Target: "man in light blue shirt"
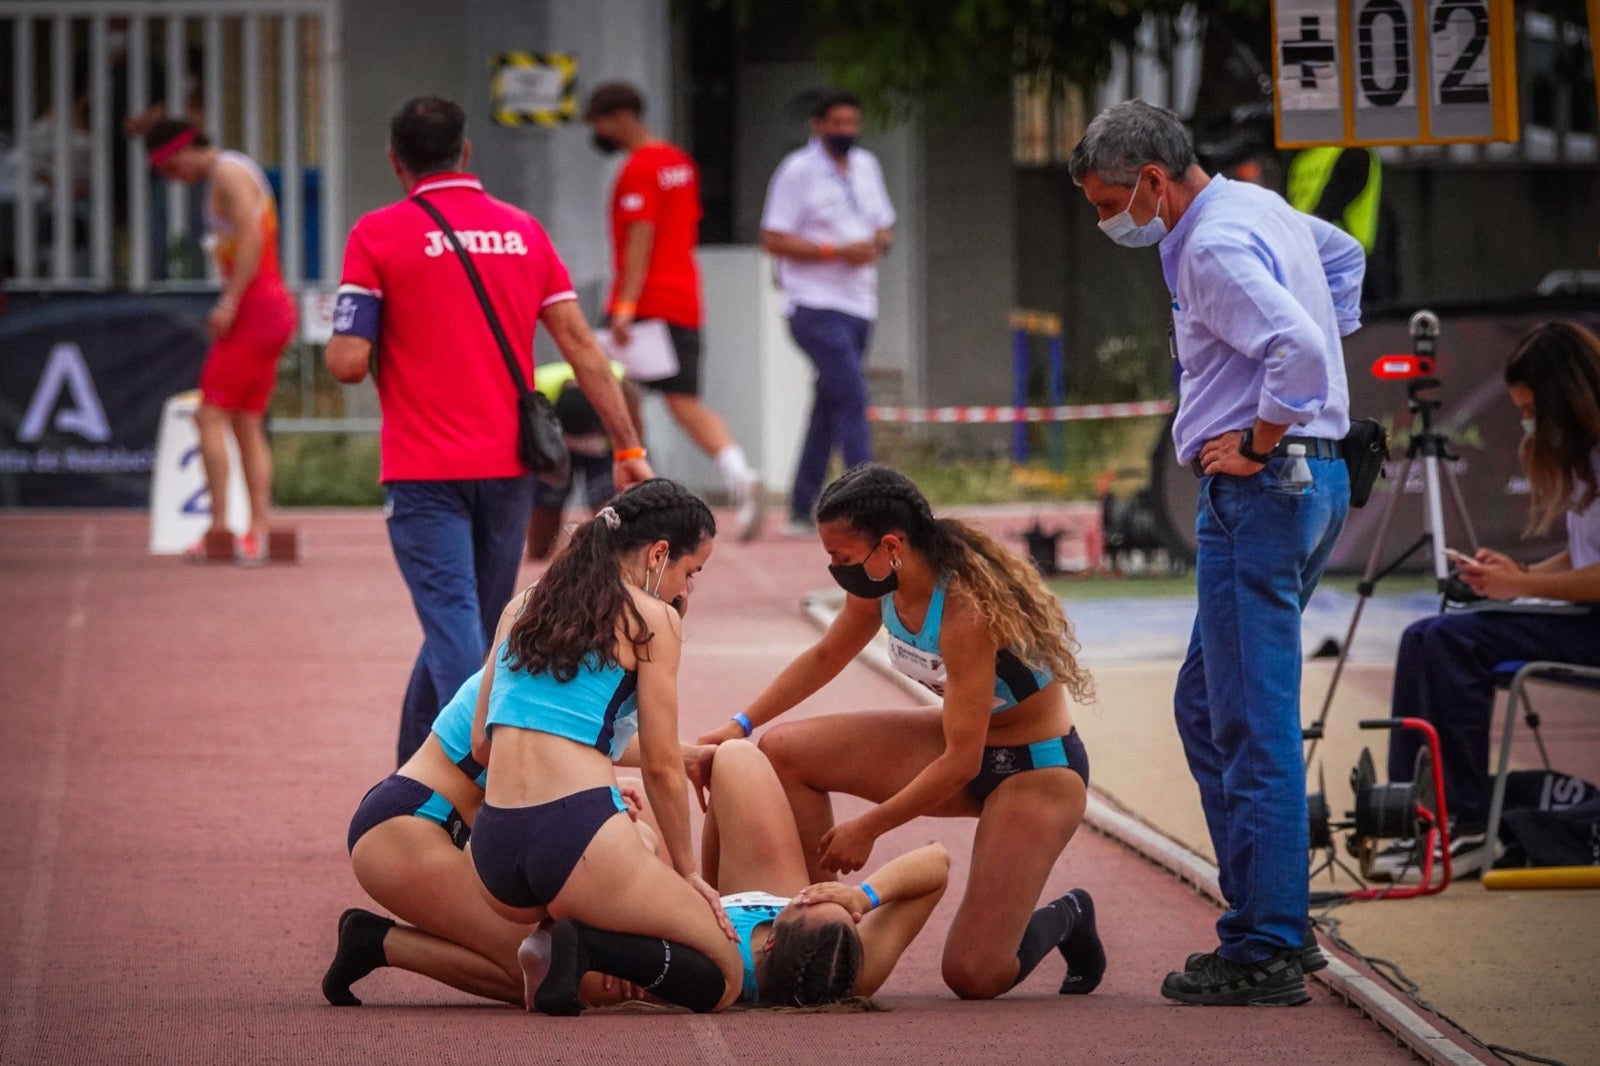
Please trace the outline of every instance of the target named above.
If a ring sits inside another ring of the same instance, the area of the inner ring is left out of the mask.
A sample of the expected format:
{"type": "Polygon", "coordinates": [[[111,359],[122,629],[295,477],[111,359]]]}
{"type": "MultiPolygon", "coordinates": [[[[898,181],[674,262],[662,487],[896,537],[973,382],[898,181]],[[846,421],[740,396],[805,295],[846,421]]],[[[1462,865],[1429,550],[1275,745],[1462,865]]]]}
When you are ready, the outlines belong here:
{"type": "Polygon", "coordinates": [[[1293,210],[1276,193],[1206,174],[1196,160],[1190,135],[1174,114],[1136,99],[1110,108],[1091,122],[1068,165],[1111,239],[1130,248],[1158,244],[1171,299],[1175,354],[1181,366],[1180,404],[1172,432],[1178,455],[1202,479],[1198,511],[1197,616],[1174,696],[1177,725],[1207,820],[1229,909],[1218,922],[1219,948],[1193,956],[1163,982],[1162,995],[1184,1003],[1296,1005],[1309,1001],[1302,973],[1326,964],[1308,929],[1308,828],[1299,702],[1301,657],[1299,616],[1323,571],[1348,509],[1348,478],[1338,444],[1349,428],[1348,394],[1340,337],[1357,329],[1364,255],[1357,241],[1325,222],[1293,210]]]}

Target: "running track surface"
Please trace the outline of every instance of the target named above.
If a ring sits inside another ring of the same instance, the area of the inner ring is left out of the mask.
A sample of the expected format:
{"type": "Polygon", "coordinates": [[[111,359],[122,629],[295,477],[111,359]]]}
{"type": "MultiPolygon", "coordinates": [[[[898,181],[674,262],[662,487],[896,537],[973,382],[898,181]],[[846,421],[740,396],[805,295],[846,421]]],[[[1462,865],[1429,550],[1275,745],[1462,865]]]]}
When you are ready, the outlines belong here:
{"type": "MultiPolygon", "coordinates": [[[[911,1063],[1375,1063],[1409,1058],[1373,1025],[1313,985],[1314,1003],[1296,1010],[1180,1008],[1159,999],[1160,978],[1190,951],[1212,947],[1215,912],[1202,898],[1126,850],[1084,829],[1066,851],[1047,886],[1049,898],[1079,884],[1094,894],[1111,967],[1098,993],[1081,998],[1056,995],[1062,963],[1051,955],[1021,987],[994,1003],[957,1002],[939,981],[938,955],[964,880],[974,822],[921,819],[879,840],[874,861],[937,838],[953,855],[952,888],[877,1000],[886,1013],[695,1016],[658,1010],[551,1019],[476,1000],[411,974],[383,969],[355,986],[366,1007],[330,1008],[318,991],[341,910],[366,902],[349,870],[344,843],[349,814],[365,790],[392,768],[398,699],[421,636],[376,512],[296,514],[309,548],[301,565],[249,571],[146,556],[144,519],[119,513],[0,516],[0,900],[0,1063],[555,1063],[623,1059],[648,1063],[816,1062],[911,1063]]],[[[773,538],[745,547],[727,538],[697,583],[682,674],[683,735],[692,737],[738,709],[816,635],[795,607],[801,594],[828,581],[817,545],[773,538]]],[[[903,692],[857,664],[794,714],[907,704],[903,692]]]]}

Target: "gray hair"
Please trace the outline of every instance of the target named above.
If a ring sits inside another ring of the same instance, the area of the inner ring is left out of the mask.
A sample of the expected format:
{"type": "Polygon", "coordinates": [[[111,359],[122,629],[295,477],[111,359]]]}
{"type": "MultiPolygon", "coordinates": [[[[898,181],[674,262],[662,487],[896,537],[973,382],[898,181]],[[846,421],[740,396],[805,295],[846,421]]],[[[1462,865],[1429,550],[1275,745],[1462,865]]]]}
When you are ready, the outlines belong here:
{"type": "Polygon", "coordinates": [[[1099,114],[1089,125],[1069,158],[1069,173],[1075,184],[1081,185],[1086,175],[1093,173],[1109,185],[1134,186],[1140,168],[1153,163],[1162,166],[1173,179],[1180,181],[1188,168],[1197,162],[1191,134],[1173,112],[1138,99],[1117,104],[1099,114]]]}

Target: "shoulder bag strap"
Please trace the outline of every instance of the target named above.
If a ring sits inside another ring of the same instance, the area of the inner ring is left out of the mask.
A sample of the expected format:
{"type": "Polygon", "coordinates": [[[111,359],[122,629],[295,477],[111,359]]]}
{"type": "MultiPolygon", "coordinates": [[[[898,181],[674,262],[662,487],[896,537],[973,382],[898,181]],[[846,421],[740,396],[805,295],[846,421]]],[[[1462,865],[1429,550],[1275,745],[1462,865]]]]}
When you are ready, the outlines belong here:
{"type": "Polygon", "coordinates": [[[452,227],[435,206],[423,196],[415,195],[411,199],[429,214],[441,228],[464,268],[500,350],[506,365],[520,395],[526,396],[530,391],[529,387],[475,265],[452,227]]]}

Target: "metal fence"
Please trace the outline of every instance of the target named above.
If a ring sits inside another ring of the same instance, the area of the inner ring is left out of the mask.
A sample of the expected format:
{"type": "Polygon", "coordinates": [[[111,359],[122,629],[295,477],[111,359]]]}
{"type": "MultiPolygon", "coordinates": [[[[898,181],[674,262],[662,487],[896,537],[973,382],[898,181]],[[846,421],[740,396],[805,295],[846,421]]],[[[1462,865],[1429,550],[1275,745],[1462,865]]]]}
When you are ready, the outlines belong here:
{"type": "Polygon", "coordinates": [[[0,0],[0,54],[9,56],[13,76],[0,86],[0,114],[11,138],[0,165],[0,208],[9,207],[9,232],[0,242],[0,259],[9,258],[7,288],[37,289],[176,288],[207,283],[207,264],[199,252],[197,203],[184,188],[152,180],[141,139],[124,132],[124,120],[159,105],[166,115],[194,120],[220,145],[237,148],[261,163],[278,189],[284,277],[292,289],[311,279],[337,277],[341,234],[341,0],[0,0]]]}

